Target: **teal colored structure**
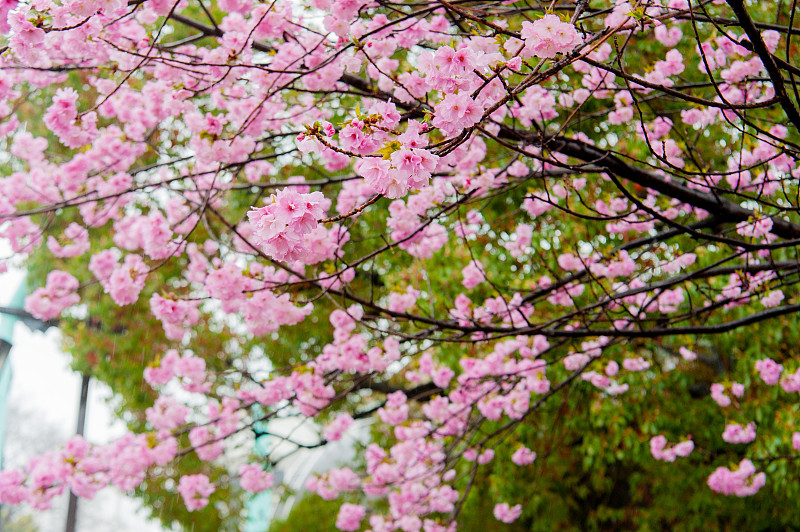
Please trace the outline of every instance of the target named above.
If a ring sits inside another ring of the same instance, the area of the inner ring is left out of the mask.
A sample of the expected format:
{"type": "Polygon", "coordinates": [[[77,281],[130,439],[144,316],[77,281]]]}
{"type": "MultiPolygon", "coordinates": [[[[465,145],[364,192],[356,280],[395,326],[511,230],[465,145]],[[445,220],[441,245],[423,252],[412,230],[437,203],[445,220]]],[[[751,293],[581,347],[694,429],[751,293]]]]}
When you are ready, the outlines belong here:
{"type": "MultiPolygon", "coordinates": [[[[0,316],[0,339],[10,344],[12,343],[13,331],[15,323],[22,317],[5,313],[0,316]]],[[[5,307],[12,309],[22,311],[24,304],[24,300],[27,294],[27,285],[24,278],[20,283],[14,295],[5,307]]]]}
{"type": "MultiPolygon", "coordinates": [[[[7,418],[8,402],[12,373],[9,354],[13,343],[13,333],[16,322],[20,320],[20,316],[3,312],[0,316],[0,470],[4,465],[4,449],[7,427],[7,418]]],[[[27,290],[24,278],[7,306],[10,309],[17,309],[22,310],[27,290]]]]}
{"type": "MultiPolygon", "coordinates": [[[[0,351],[6,351],[2,356],[0,371],[0,470],[4,469],[4,449],[6,436],[7,422],[8,399],[9,395],[12,373],[8,353],[4,346],[0,346],[0,351]]],[[[10,343],[7,349],[10,350],[10,343]]]]}
{"type": "MultiPolygon", "coordinates": [[[[251,497],[246,504],[247,518],[245,525],[245,532],[267,532],[270,526],[272,506],[272,490],[267,490],[251,497]]],[[[254,455],[267,457],[269,450],[269,439],[267,433],[267,422],[262,421],[254,424],[253,428],[255,433],[254,455]]],[[[258,408],[259,412],[253,412],[253,415],[264,415],[258,408]]]]}
{"type": "Polygon", "coordinates": [[[33,317],[23,309],[25,298],[27,294],[27,283],[23,277],[14,295],[5,307],[0,308],[0,470],[4,465],[4,449],[7,426],[7,415],[9,395],[12,373],[9,355],[13,342],[13,336],[15,324],[20,321],[33,331],[43,331],[52,326],[53,322],[44,322],[33,317]]]}

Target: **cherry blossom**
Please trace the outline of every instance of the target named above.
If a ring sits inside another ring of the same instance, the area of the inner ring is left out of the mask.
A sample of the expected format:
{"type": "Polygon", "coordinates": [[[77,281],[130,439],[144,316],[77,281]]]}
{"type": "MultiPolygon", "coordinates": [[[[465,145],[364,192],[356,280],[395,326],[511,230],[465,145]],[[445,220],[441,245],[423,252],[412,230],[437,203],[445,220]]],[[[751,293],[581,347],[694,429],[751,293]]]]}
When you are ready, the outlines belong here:
{"type": "MultiPolygon", "coordinates": [[[[512,468],[552,468],[547,416],[580,395],[591,414],[562,409],[564,427],[573,428],[584,414],[603,422],[609,440],[632,427],[626,409],[638,408],[635,429],[613,451],[619,461],[641,455],[674,472],[700,467],[716,495],[752,496],[771,479],[789,483],[792,468],[758,468],[765,461],[792,461],[800,438],[784,412],[800,390],[800,373],[790,348],[797,303],[797,203],[799,111],[785,76],[793,71],[788,32],[753,3],[713,1],[698,11],[692,2],[533,5],[503,2],[478,8],[445,2],[390,6],[365,0],[219,1],[201,15],[190,1],[1,1],[0,139],[7,147],[0,184],[0,239],[11,254],[0,258],[0,271],[26,265],[32,284],[24,309],[33,317],[62,325],[66,347],[106,379],[130,353],[100,352],[136,327],[156,323],[123,385],[147,383],[133,413],[144,428],[102,445],[79,438],[0,475],[0,502],[46,509],[65,490],[89,498],[108,485],[130,492],[154,477],[173,479],[188,511],[223,508],[219,477],[252,494],[275,488],[279,457],[249,458],[252,426],[275,421],[307,423],[320,440],[308,447],[351,444],[349,434],[364,421],[374,424],[356,459],[310,477],[305,488],[316,497],[342,500],[334,525],[341,530],[451,532],[478,479],[512,468]],[[702,436],[683,419],[665,419],[664,400],[677,409],[702,404],[713,421],[702,436]],[[224,475],[188,469],[187,453],[224,475]],[[717,448],[717,444],[738,453],[736,466],[717,448]],[[77,340],[91,338],[92,363],[77,340]],[[768,322],[782,328],[777,340],[765,332],[768,322]]],[[[489,494],[495,519],[510,524],[523,514],[523,502],[510,486],[493,486],[489,494]]]]}
{"type": "Polygon", "coordinates": [[[178,489],[187,507],[191,511],[198,510],[204,508],[209,502],[208,498],[214,491],[214,485],[210,483],[207,477],[201,474],[195,475],[188,475],[181,478],[178,489]]]}

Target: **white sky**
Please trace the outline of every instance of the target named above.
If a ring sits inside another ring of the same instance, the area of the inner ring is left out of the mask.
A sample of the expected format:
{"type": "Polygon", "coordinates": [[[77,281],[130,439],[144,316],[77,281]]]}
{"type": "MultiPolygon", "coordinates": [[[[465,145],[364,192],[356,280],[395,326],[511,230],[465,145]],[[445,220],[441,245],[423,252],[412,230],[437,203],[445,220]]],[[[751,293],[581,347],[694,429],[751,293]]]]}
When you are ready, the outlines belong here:
{"type": "MultiPolygon", "coordinates": [[[[5,449],[8,467],[22,466],[37,453],[60,446],[75,432],[76,428],[81,376],[70,369],[68,357],[59,350],[59,332],[52,328],[45,334],[32,332],[18,322],[15,328],[10,360],[13,372],[8,408],[9,417],[5,449]]],[[[93,500],[79,499],[77,528],[78,532],[155,532],[163,530],[156,521],[148,521],[146,512],[135,498],[128,497],[112,487],[99,493],[93,500]]],[[[98,382],[91,382],[87,410],[86,439],[93,443],[104,443],[124,432],[124,425],[116,419],[106,401],[112,395],[108,387],[98,382]]],[[[64,529],[67,501],[66,493],[55,502],[52,509],[47,511],[35,511],[24,507],[20,512],[33,514],[41,532],[59,531],[64,529]]],[[[6,304],[12,297],[24,273],[10,268],[8,272],[0,275],[0,305],[6,304]]]]}

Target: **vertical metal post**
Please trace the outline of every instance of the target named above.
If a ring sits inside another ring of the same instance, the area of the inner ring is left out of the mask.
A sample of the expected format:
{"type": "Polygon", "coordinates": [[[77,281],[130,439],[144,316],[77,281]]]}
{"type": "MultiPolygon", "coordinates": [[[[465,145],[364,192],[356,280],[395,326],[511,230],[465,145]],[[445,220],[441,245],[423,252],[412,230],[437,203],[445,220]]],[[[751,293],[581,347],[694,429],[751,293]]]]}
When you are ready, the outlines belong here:
{"type": "MultiPolygon", "coordinates": [[[[89,383],[90,378],[88,374],[83,374],[82,378],[76,435],[84,436],[89,383]]],[[[70,490],[65,532],[75,532],[76,527],[77,509],[77,497],[70,490]]]]}

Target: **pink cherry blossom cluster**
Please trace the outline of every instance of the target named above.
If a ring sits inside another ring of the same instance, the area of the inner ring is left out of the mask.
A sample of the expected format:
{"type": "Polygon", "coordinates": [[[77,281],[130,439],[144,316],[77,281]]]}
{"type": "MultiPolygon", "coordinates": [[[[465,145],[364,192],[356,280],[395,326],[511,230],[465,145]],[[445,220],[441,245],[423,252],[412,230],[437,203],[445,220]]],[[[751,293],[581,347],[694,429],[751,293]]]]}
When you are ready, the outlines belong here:
{"type": "Polygon", "coordinates": [[[243,488],[253,493],[259,493],[264,491],[273,487],[274,483],[274,474],[265,472],[261,466],[256,464],[246,464],[239,467],[240,483],[243,488]]]}
{"type": "Polygon", "coordinates": [[[493,513],[496,519],[504,523],[511,523],[518,519],[522,511],[522,506],[519,504],[511,506],[507,503],[499,503],[494,506],[493,513]]]}
{"type": "Polygon", "coordinates": [[[521,35],[525,42],[525,46],[522,52],[523,57],[530,57],[553,58],[560,54],[570,53],[581,41],[579,34],[572,24],[563,22],[555,15],[549,14],[532,23],[523,21],[521,35]]]}
{"type": "Polygon", "coordinates": [[[694,442],[690,439],[678,443],[668,448],[666,447],[667,441],[663,435],[654,436],[650,441],[650,450],[652,455],[655,459],[673,463],[677,457],[687,457],[694,450],[694,442]]]}
{"type": "Polygon", "coordinates": [[[302,261],[311,251],[305,240],[318,225],[318,220],[322,219],[330,204],[320,191],[302,194],[287,187],[276,193],[271,199],[271,203],[265,207],[253,208],[248,214],[248,218],[253,226],[257,244],[261,245],[267,255],[281,261],[302,261]]]}
{"type": "Polygon", "coordinates": [[[45,287],[37,289],[25,299],[25,309],[38,318],[44,320],[50,320],[58,317],[63,310],[76,304],[81,300],[77,292],[80,282],[73,276],[65,271],[53,270],[48,274],[45,287]]]}
{"type": "Polygon", "coordinates": [[[725,430],[722,435],[722,439],[728,443],[749,443],[755,440],[756,436],[756,426],[754,422],[751,422],[744,426],[735,423],[727,424],[725,430]]]}
{"type": "Polygon", "coordinates": [[[36,509],[43,510],[49,508],[54,498],[63,493],[67,488],[78,496],[92,498],[102,488],[113,485],[124,491],[132,490],[144,480],[148,469],[154,465],[165,465],[175,458],[177,450],[176,440],[170,436],[161,440],[155,445],[151,445],[146,436],[128,434],[113,442],[102,446],[92,446],[80,436],[76,436],[66,443],[61,451],[48,453],[30,460],[25,470],[11,469],[0,472],[0,501],[4,504],[16,504],[26,502],[36,509]]]}
{"type": "Polygon", "coordinates": [[[756,362],[754,366],[756,371],[759,373],[759,377],[768,385],[773,385],[778,384],[781,374],[783,370],[783,366],[769,358],[764,358],[756,362]]]}
{"type": "Polygon", "coordinates": [[[44,116],[44,121],[48,128],[56,134],[64,145],[70,148],[77,148],[95,140],[98,134],[96,124],[98,115],[93,111],[86,113],[79,117],[76,107],[76,103],[78,99],[78,93],[73,89],[58,89],[52,104],[44,116]]]}
{"type": "Polygon", "coordinates": [[[413,148],[403,149],[392,153],[389,160],[374,158],[362,159],[356,166],[357,173],[363,177],[367,185],[374,191],[383,195],[388,198],[402,198],[410,191],[424,187],[428,182],[436,166],[438,157],[423,149],[413,148]]]}
{"type": "Polygon", "coordinates": [[[141,256],[134,254],[127,254],[120,265],[117,256],[112,250],[105,250],[92,257],[90,264],[90,269],[116,304],[123,306],[135,303],[138,299],[140,292],[144,289],[147,275],[149,270],[141,256]]]}
{"type": "Polygon", "coordinates": [[[181,495],[188,510],[192,511],[202,509],[207,505],[209,501],[208,497],[215,491],[215,486],[211,483],[206,475],[200,474],[188,475],[181,477],[178,488],[178,490],[181,495]]]}
{"type": "Polygon", "coordinates": [[[149,367],[144,370],[144,379],[152,386],[164,385],[176,377],[180,379],[184,388],[188,391],[201,392],[208,389],[205,360],[189,353],[182,356],[175,350],[168,350],[157,366],[149,367]]]}
{"type": "Polygon", "coordinates": [[[717,468],[709,477],[707,482],[709,487],[716,492],[726,495],[735,495],[739,497],[751,496],[758,492],[766,483],[766,476],[764,472],[756,473],[757,469],[750,459],[743,459],[734,471],[724,467],[717,468]]]}
{"type": "Polygon", "coordinates": [[[79,256],[85,253],[89,250],[90,246],[88,230],[76,223],[72,223],[64,230],[64,236],[69,243],[61,245],[55,237],[51,236],[47,238],[47,246],[54,256],[61,258],[70,258],[79,256]]]}

